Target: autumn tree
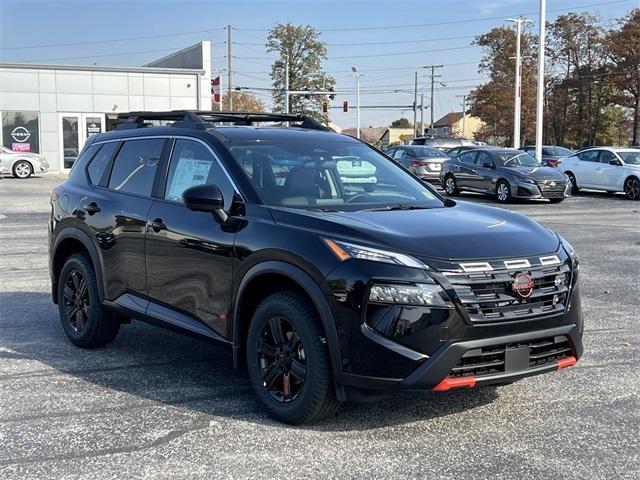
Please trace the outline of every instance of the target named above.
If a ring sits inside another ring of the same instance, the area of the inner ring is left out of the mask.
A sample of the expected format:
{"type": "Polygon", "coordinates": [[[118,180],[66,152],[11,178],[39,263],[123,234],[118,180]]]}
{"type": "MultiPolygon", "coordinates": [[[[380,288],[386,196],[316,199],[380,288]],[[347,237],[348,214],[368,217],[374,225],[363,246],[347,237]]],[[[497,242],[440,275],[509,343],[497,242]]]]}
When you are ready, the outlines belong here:
{"type": "MultiPolygon", "coordinates": [[[[254,94],[246,91],[232,91],[231,96],[234,110],[240,112],[266,112],[266,104],[254,94]]],[[[228,105],[228,93],[222,94],[222,105],[228,105]]],[[[221,110],[218,102],[212,101],[212,110],[217,111],[221,110]]]]}
{"type": "MultiPolygon", "coordinates": [[[[334,87],[335,79],[323,70],[322,63],[327,57],[326,45],[319,39],[320,33],[313,27],[308,25],[298,26],[289,23],[275,25],[268,35],[266,47],[268,52],[276,52],[279,56],[272,65],[270,75],[272,80],[274,104],[277,111],[285,111],[285,66],[288,59],[289,90],[328,90],[334,87]]],[[[328,115],[322,112],[322,102],[324,98],[318,95],[291,95],[289,105],[290,112],[310,115],[324,123],[328,123],[328,115]]]]}
{"type": "MultiPolygon", "coordinates": [[[[473,43],[483,48],[483,53],[478,70],[480,74],[489,76],[489,81],[472,91],[469,98],[469,114],[483,120],[484,124],[476,135],[478,139],[497,144],[511,145],[513,141],[513,123],[515,72],[516,34],[512,28],[498,27],[485,34],[477,36],[473,43]]],[[[522,140],[535,137],[535,61],[532,56],[537,37],[525,30],[522,37],[521,50],[523,61],[522,92],[522,122],[522,140]]]]}
{"type": "Polygon", "coordinates": [[[632,132],[632,145],[640,145],[640,8],[635,8],[626,17],[619,20],[619,29],[610,31],[607,36],[606,41],[607,55],[612,65],[610,78],[621,94],[616,98],[616,102],[632,110],[633,123],[632,132]]]}

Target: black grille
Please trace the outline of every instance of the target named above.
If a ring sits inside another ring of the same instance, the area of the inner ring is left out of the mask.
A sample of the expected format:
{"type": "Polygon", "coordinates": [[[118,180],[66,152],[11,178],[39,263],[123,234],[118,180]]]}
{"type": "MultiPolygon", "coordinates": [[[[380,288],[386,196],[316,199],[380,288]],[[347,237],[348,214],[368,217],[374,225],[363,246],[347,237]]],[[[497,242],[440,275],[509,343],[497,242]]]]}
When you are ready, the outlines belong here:
{"type": "Polygon", "coordinates": [[[542,181],[536,182],[541,192],[543,197],[556,197],[563,196],[566,188],[566,182],[562,181],[542,181]]]}
{"type": "Polygon", "coordinates": [[[570,267],[565,263],[545,266],[529,267],[516,270],[491,270],[479,272],[446,272],[447,277],[465,308],[472,322],[477,323],[488,323],[524,319],[563,313],[568,296],[570,281],[570,267]],[[519,296],[513,289],[513,279],[519,273],[525,273],[533,279],[534,287],[531,296],[525,299],[519,296]]]}
{"type": "Polygon", "coordinates": [[[563,335],[517,343],[489,346],[467,351],[449,373],[448,377],[461,377],[470,376],[479,377],[499,374],[511,371],[519,371],[556,363],[560,359],[569,357],[574,355],[573,351],[567,337],[563,335]],[[513,358],[507,354],[509,350],[521,352],[528,348],[528,364],[525,357],[523,364],[509,365],[513,358]]]}

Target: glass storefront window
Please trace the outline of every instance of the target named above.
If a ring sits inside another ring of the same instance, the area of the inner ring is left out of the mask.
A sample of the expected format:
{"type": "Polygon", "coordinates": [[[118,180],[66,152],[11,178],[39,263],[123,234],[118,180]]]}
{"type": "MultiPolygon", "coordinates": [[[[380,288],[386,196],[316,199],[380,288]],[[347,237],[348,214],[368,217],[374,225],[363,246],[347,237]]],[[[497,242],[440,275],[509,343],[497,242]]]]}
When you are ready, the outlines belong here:
{"type": "Polygon", "coordinates": [[[7,148],[14,151],[40,153],[39,136],[39,117],[38,112],[7,111],[2,113],[2,144],[7,148]]]}
{"type": "Polygon", "coordinates": [[[71,168],[79,153],[79,117],[74,115],[75,116],[62,116],[62,138],[63,146],[64,168],[71,168]]]}

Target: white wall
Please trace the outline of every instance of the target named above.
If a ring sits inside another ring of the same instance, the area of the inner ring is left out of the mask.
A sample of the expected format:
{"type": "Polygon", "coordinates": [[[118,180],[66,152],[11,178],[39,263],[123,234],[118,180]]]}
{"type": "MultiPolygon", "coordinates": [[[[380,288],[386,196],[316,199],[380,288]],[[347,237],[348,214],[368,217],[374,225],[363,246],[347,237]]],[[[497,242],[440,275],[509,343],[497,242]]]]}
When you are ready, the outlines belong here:
{"type": "Polygon", "coordinates": [[[61,170],[60,147],[59,113],[113,113],[140,110],[155,110],[196,109],[198,105],[198,81],[205,82],[198,73],[162,73],[118,70],[110,71],[61,68],[39,66],[35,68],[10,67],[5,65],[0,68],[0,111],[39,111],[40,143],[40,153],[46,157],[53,171],[61,170]]]}

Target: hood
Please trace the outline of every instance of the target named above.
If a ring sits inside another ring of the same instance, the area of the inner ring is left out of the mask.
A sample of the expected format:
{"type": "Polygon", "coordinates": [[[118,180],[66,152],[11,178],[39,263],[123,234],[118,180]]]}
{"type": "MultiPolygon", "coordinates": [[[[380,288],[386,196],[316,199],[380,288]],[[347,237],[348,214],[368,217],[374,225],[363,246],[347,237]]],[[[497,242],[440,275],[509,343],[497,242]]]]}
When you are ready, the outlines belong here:
{"type": "Polygon", "coordinates": [[[281,207],[271,207],[276,223],[314,231],[323,236],[345,240],[418,256],[454,260],[463,260],[531,256],[555,252],[560,243],[556,235],[524,215],[502,209],[462,202],[453,207],[403,211],[351,212],[319,212],[281,207]]]}
{"type": "Polygon", "coordinates": [[[520,177],[531,179],[535,181],[551,180],[560,181],[566,181],[566,176],[556,168],[544,166],[539,166],[537,167],[501,167],[503,171],[507,171],[520,177]]]}

